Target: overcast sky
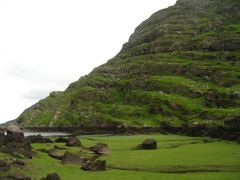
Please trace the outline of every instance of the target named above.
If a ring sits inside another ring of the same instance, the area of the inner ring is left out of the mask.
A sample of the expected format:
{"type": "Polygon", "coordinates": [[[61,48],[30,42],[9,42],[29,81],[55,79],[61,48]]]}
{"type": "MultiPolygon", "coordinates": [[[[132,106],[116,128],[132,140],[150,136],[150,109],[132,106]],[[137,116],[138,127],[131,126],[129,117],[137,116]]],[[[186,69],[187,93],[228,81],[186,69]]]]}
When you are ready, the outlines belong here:
{"type": "Polygon", "coordinates": [[[1,85],[0,90],[0,123],[14,119],[25,109],[48,95],[51,91],[58,90],[65,90],[70,83],[77,80],[82,76],[89,73],[92,69],[104,63],[109,59],[115,56],[120,50],[124,42],[126,42],[137,26],[155,12],[174,4],[177,0],[76,0],[0,0],[0,81],[1,85]]]}

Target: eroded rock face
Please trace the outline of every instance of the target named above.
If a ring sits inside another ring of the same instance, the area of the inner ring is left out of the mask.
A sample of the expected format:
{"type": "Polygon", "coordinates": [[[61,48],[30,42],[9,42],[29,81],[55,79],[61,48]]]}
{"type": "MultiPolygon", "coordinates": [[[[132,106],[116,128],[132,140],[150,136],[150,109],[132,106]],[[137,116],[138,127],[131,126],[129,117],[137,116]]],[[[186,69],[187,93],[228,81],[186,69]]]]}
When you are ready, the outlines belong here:
{"type": "Polygon", "coordinates": [[[82,167],[83,170],[96,171],[102,171],[106,170],[106,161],[104,160],[95,160],[93,161],[89,160],[85,162],[84,163],[82,167]]]}
{"type": "Polygon", "coordinates": [[[109,153],[109,149],[107,144],[99,143],[98,142],[95,146],[91,147],[90,146],[90,151],[91,151],[97,154],[108,154],[109,153]]]}
{"type": "Polygon", "coordinates": [[[63,155],[62,160],[62,164],[75,164],[82,165],[85,160],[86,162],[86,159],[82,158],[81,158],[78,156],[69,152],[67,152],[63,155]]]}
{"type": "Polygon", "coordinates": [[[137,146],[137,149],[146,150],[157,149],[157,141],[153,139],[148,139],[146,140],[141,144],[137,146]]]}
{"type": "Polygon", "coordinates": [[[80,147],[81,145],[81,144],[80,140],[76,137],[72,137],[68,139],[66,143],[66,146],[73,147],[80,147]]]}

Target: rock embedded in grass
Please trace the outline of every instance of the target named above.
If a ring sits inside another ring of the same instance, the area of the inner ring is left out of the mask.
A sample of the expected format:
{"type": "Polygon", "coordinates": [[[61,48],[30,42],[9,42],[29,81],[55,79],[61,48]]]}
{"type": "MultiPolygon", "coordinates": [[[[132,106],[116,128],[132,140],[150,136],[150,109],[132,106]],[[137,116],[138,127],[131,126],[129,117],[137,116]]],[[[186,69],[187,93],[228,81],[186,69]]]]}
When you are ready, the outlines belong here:
{"type": "Polygon", "coordinates": [[[47,178],[41,178],[41,180],[61,180],[60,176],[56,173],[52,173],[50,174],[49,174],[45,177],[47,178]]]}
{"type": "Polygon", "coordinates": [[[102,143],[98,143],[94,146],[89,148],[89,150],[97,154],[108,154],[109,153],[109,149],[107,144],[102,143]]]}
{"type": "Polygon", "coordinates": [[[76,155],[69,152],[65,152],[65,153],[62,158],[62,164],[75,164],[82,165],[86,159],[84,158],[82,158],[76,155]]]}
{"type": "Polygon", "coordinates": [[[35,135],[29,136],[25,139],[27,139],[32,143],[52,143],[53,141],[51,139],[42,137],[39,133],[38,135],[35,135]]]}
{"type": "Polygon", "coordinates": [[[67,138],[66,146],[73,147],[78,147],[82,146],[81,142],[80,141],[77,137],[72,137],[68,139],[67,138]]]}
{"type": "Polygon", "coordinates": [[[48,155],[53,158],[60,160],[63,158],[63,154],[60,153],[55,150],[50,150],[52,151],[49,151],[48,155]]]}
{"type": "Polygon", "coordinates": [[[82,168],[83,170],[96,171],[105,171],[106,169],[106,161],[104,160],[97,160],[91,161],[93,160],[89,160],[85,162],[84,161],[82,168]]]}
{"type": "Polygon", "coordinates": [[[146,150],[157,149],[157,141],[153,139],[147,139],[143,141],[143,143],[137,146],[137,149],[146,150]]]}

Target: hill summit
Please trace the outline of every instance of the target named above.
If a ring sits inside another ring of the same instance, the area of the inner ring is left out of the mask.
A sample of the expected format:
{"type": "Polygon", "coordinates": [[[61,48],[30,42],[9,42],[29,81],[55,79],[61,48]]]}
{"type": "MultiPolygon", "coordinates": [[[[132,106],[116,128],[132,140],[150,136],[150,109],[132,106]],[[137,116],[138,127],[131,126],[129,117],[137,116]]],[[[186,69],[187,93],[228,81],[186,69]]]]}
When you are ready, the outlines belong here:
{"type": "Polygon", "coordinates": [[[217,132],[219,136],[224,132],[228,138],[236,138],[240,128],[240,25],[240,5],[239,0],[178,0],[175,5],[155,13],[148,19],[138,26],[128,41],[117,55],[106,63],[94,69],[90,74],[80,78],[77,82],[72,83],[64,92],[53,92],[47,97],[23,112],[17,120],[22,127],[95,127],[99,128],[128,127],[157,127],[161,126],[170,131],[180,131],[184,128],[189,127],[193,128],[192,133],[210,133],[209,129],[217,129],[213,134],[217,132]]]}

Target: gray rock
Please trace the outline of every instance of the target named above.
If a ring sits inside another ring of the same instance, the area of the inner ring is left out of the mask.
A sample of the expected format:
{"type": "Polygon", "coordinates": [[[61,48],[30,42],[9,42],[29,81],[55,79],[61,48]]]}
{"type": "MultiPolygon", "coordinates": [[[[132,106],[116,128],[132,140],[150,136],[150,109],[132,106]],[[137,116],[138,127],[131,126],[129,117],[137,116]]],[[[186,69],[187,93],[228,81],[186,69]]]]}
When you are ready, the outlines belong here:
{"type": "Polygon", "coordinates": [[[157,148],[157,141],[153,139],[148,139],[146,140],[141,144],[137,146],[137,149],[146,150],[158,149],[157,148]]]}
{"type": "Polygon", "coordinates": [[[93,161],[89,160],[85,162],[84,163],[82,167],[83,170],[96,171],[102,171],[106,170],[106,161],[104,160],[95,160],[93,161]]]}

